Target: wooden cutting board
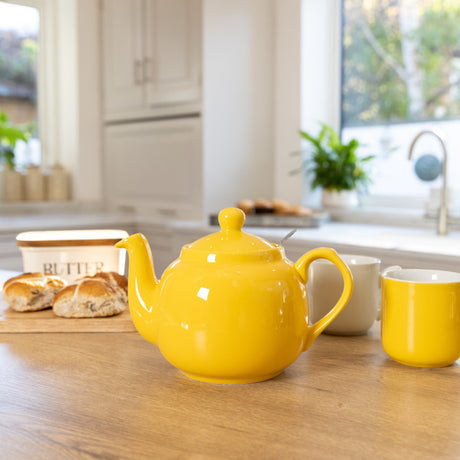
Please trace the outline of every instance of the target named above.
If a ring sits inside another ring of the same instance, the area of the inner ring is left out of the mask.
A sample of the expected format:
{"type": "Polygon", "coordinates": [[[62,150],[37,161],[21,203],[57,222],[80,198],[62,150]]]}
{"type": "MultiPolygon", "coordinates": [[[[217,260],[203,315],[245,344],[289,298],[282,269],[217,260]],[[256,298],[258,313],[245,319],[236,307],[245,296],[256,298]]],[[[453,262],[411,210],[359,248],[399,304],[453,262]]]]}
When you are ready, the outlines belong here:
{"type": "MultiPolygon", "coordinates": [[[[34,312],[17,312],[8,307],[8,305],[3,298],[3,294],[0,288],[0,333],[65,332],[125,332],[136,331],[132,321],[128,310],[116,316],[99,318],[64,318],[56,316],[51,309],[34,312]]],[[[0,270],[0,287],[8,279],[19,274],[19,272],[0,270]]]]}
{"type": "Polygon", "coordinates": [[[128,332],[136,330],[131,319],[130,314],[128,310],[116,316],[99,318],[64,318],[56,316],[51,309],[34,312],[17,312],[8,307],[8,305],[2,298],[0,301],[0,333],[55,332],[128,332]]]}

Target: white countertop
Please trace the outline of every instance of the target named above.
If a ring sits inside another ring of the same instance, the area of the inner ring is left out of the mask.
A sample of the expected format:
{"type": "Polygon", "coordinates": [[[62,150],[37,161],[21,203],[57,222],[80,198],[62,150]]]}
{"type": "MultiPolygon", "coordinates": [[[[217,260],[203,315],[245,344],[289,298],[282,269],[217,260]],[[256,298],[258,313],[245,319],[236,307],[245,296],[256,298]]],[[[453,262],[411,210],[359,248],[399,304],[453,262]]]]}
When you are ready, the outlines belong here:
{"type": "Polygon", "coordinates": [[[121,214],[97,213],[88,213],[80,214],[71,213],[67,214],[53,214],[23,215],[0,216],[0,234],[4,233],[19,232],[31,230],[74,229],[98,226],[102,228],[109,228],[115,225],[135,225],[135,219],[133,216],[121,214]]]}
{"type": "MultiPolygon", "coordinates": [[[[349,245],[386,249],[396,249],[409,251],[460,256],[460,231],[451,231],[445,236],[436,235],[436,228],[414,228],[366,224],[338,222],[327,222],[316,228],[299,228],[291,238],[290,242],[311,241],[322,243],[337,243],[349,245]]],[[[23,231],[37,229],[72,228],[84,228],[88,226],[106,228],[116,225],[137,226],[147,225],[160,227],[177,231],[190,232],[204,235],[218,231],[218,227],[209,225],[202,221],[168,221],[157,219],[152,219],[120,213],[90,213],[82,214],[31,215],[27,216],[0,216],[0,232],[23,231]]],[[[244,226],[244,231],[262,236],[274,242],[280,241],[292,228],[255,227],[244,226]]]]}
{"type": "MultiPolygon", "coordinates": [[[[460,231],[451,232],[444,236],[437,235],[435,229],[422,229],[363,224],[336,222],[323,224],[320,228],[298,229],[292,238],[293,241],[307,240],[322,243],[337,243],[348,245],[391,250],[400,250],[420,253],[437,254],[460,257],[460,231]]],[[[246,231],[264,235],[277,237],[281,240],[286,233],[288,229],[272,229],[248,228],[246,231]]]]}
{"type": "MultiPolygon", "coordinates": [[[[343,251],[361,250],[368,253],[383,254],[404,254],[423,258],[427,260],[432,259],[449,262],[451,266],[458,264],[460,270],[460,231],[451,231],[445,236],[437,235],[434,221],[432,228],[415,228],[368,224],[337,222],[327,222],[316,228],[301,228],[285,243],[285,247],[301,250],[305,245],[338,247],[343,251]]],[[[89,226],[103,228],[120,228],[137,231],[161,229],[169,234],[178,234],[182,244],[193,241],[201,236],[218,231],[218,227],[209,225],[203,221],[169,221],[120,213],[92,212],[94,213],[81,213],[17,216],[0,216],[0,235],[27,230],[84,228],[89,226]]],[[[244,227],[244,231],[255,234],[273,242],[279,242],[292,228],[278,228],[244,227]]]]}
{"type": "MultiPolygon", "coordinates": [[[[336,222],[323,223],[319,228],[300,228],[284,245],[287,255],[291,260],[295,260],[307,250],[317,247],[331,247],[341,253],[370,255],[382,259],[382,266],[399,265],[409,268],[427,268],[460,271],[460,231],[451,231],[445,236],[438,236],[435,228],[411,228],[382,225],[336,222]]],[[[172,222],[170,225],[177,240],[175,250],[179,250],[178,245],[193,241],[201,236],[218,231],[218,227],[196,222],[172,222]]],[[[244,227],[243,230],[266,239],[272,242],[280,242],[283,238],[292,228],[278,228],[244,227]]]]}

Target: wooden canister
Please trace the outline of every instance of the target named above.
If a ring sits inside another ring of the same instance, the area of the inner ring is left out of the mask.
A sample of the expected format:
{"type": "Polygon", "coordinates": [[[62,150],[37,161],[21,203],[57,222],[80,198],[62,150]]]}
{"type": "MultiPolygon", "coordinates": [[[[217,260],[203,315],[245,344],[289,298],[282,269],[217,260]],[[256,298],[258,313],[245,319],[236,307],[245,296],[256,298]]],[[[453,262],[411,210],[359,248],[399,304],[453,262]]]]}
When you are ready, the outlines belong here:
{"type": "Polygon", "coordinates": [[[13,169],[6,168],[1,172],[2,180],[2,197],[5,202],[15,202],[22,201],[24,197],[23,182],[23,176],[20,172],[13,169]]]}
{"type": "Polygon", "coordinates": [[[70,199],[70,179],[69,174],[65,168],[61,165],[57,163],[50,169],[49,174],[47,180],[47,199],[53,201],[65,201],[70,199]]]}
{"type": "Polygon", "coordinates": [[[43,201],[45,198],[45,188],[44,177],[39,167],[37,166],[29,166],[27,169],[24,182],[25,196],[26,201],[43,201]]]}

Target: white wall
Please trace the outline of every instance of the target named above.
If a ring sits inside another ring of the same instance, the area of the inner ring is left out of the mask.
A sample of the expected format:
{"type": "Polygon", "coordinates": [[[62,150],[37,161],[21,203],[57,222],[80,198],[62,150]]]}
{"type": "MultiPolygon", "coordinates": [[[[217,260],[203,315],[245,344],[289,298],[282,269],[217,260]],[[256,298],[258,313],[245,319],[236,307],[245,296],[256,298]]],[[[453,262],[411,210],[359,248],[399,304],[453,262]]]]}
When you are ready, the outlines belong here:
{"type": "Polygon", "coordinates": [[[78,146],[78,164],[74,160],[75,182],[75,187],[78,199],[84,201],[98,201],[103,199],[102,162],[102,94],[101,77],[102,69],[101,46],[101,28],[99,12],[100,2],[93,0],[77,0],[79,5],[77,26],[78,30],[78,43],[77,48],[78,70],[78,130],[79,141],[78,146]]]}
{"type": "Polygon", "coordinates": [[[301,125],[301,27],[301,0],[276,0],[275,28],[274,33],[275,37],[274,100],[274,143],[275,147],[274,168],[274,195],[279,199],[283,199],[296,204],[301,203],[302,183],[302,176],[288,174],[299,166],[300,157],[292,155],[292,152],[299,151],[301,146],[300,138],[298,131],[301,125]]]}
{"type": "Polygon", "coordinates": [[[218,211],[221,207],[234,205],[239,199],[263,197],[272,199],[274,192],[273,101],[274,62],[274,0],[203,0],[203,171],[204,215],[218,211]]]}

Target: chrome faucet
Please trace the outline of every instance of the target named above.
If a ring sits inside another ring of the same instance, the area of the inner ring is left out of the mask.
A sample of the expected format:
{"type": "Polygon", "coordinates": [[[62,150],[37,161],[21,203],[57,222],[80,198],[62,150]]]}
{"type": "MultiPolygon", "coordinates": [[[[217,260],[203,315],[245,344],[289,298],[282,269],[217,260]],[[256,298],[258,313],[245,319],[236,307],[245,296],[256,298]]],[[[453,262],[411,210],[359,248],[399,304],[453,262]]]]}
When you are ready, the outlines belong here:
{"type": "Polygon", "coordinates": [[[412,153],[416,143],[421,136],[425,134],[431,134],[435,136],[439,141],[442,147],[444,159],[442,167],[443,184],[441,194],[441,202],[439,211],[438,216],[438,221],[437,232],[439,235],[443,235],[447,234],[447,216],[448,212],[447,197],[447,151],[446,147],[445,142],[442,136],[433,130],[423,130],[414,138],[410,146],[409,151],[409,161],[412,157],[412,153]]]}

